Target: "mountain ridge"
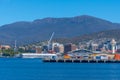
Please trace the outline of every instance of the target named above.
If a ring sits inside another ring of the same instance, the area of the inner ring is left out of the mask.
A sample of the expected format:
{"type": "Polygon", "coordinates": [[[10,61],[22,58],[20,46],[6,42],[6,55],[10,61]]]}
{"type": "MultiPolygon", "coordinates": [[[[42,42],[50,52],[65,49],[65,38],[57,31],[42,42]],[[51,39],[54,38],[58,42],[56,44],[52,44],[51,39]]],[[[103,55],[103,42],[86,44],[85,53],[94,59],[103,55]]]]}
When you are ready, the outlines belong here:
{"type": "Polygon", "coordinates": [[[50,18],[52,17],[41,19],[37,19],[31,22],[25,21],[16,22],[11,24],[4,25],[0,27],[0,43],[3,44],[13,44],[14,40],[16,40],[18,41],[18,45],[29,44],[27,43],[35,42],[43,40],[48,40],[52,33],[53,32],[55,32],[55,34],[54,38],[69,38],[77,36],[81,36],[85,34],[89,34],[101,31],[116,29],[120,29],[120,24],[118,23],[113,23],[109,21],[102,19],[87,15],[84,15],[80,16],[71,17],[61,18],[50,18]]]}

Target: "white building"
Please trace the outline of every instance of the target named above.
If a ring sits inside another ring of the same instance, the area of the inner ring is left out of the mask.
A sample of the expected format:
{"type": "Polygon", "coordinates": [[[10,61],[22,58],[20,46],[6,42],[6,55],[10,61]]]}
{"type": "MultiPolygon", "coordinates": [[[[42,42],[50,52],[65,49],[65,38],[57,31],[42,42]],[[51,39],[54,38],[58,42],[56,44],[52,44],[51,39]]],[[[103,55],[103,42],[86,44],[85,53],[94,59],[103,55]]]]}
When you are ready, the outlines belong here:
{"type": "Polygon", "coordinates": [[[116,48],[116,43],[115,39],[112,39],[110,43],[111,43],[112,49],[112,53],[114,54],[117,49],[116,48]]]}

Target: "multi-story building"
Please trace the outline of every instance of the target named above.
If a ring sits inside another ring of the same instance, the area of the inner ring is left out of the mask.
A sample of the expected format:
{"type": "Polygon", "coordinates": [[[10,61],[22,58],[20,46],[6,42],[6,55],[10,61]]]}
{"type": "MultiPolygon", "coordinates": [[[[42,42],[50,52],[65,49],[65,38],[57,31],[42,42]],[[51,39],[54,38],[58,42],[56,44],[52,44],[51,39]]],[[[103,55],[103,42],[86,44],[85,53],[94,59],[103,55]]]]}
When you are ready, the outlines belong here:
{"type": "Polygon", "coordinates": [[[65,45],[61,44],[59,46],[59,51],[60,53],[64,53],[64,46],[65,45]]]}
{"type": "Polygon", "coordinates": [[[68,53],[66,52],[72,51],[77,49],[77,46],[75,44],[69,43],[67,44],[65,44],[64,47],[64,53],[68,53]]]}
{"type": "Polygon", "coordinates": [[[73,43],[67,43],[69,44],[65,44],[64,47],[64,53],[66,53],[72,50],[71,48],[72,44],[73,43]]]}
{"type": "Polygon", "coordinates": [[[72,44],[71,47],[71,51],[75,51],[74,50],[78,49],[76,45],[74,44],[72,44]]]}
{"type": "Polygon", "coordinates": [[[8,45],[0,45],[0,49],[9,49],[12,48],[8,45]]]}
{"type": "Polygon", "coordinates": [[[96,43],[92,43],[92,51],[97,51],[98,47],[98,44],[96,43]]]}
{"type": "Polygon", "coordinates": [[[59,52],[59,46],[55,45],[53,49],[54,52],[57,53],[59,52]]]}
{"type": "Polygon", "coordinates": [[[42,47],[40,46],[36,46],[36,53],[41,53],[42,51],[42,47]]]}

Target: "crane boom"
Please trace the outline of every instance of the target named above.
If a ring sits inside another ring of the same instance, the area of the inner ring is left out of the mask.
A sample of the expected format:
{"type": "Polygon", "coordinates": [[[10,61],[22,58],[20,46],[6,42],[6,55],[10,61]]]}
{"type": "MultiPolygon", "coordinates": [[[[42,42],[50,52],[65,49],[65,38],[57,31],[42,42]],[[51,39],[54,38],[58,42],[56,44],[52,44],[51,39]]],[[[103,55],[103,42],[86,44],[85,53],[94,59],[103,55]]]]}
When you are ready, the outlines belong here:
{"type": "Polygon", "coordinates": [[[48,50],[49,52],[49,47],[52,39],[54,35],[54,32],[53,32],[48,42],[48,50]]]}
{"type": "Polygon", "coordinates": [[[54,35],[54,32],[53,32],[48,42],[48,45],[50,43],[54,35]]]}

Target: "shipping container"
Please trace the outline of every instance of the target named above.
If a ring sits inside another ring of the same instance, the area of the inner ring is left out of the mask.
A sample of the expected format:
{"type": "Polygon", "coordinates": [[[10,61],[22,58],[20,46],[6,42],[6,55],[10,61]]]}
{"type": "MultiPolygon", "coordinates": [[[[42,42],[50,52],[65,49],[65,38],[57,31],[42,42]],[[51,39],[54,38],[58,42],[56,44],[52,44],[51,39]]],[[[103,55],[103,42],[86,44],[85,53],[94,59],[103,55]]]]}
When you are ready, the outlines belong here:
{"type": "Polygon", "coordinates": [[[89,56],[83,56],[84,61],[85,60],[88,60],[89,58],[89,56]]]}
{"type": "Polygon", "coordinates": [[[96,55],[95,53],[90,56],[93,60],[113,60],[114,58],[114,54],[105,53],[97,54],[96,55]]]}
{"type": "Polygon", "coordinates": [[[108,60],[108,56],[106,55],[101,55],[101,60],[108,60]]]}
{"type": "Polygon", "coordinates": [[[120,60],[120,54],[115,54],[114,60],[115,59],[116,60],[120,60]]]}
{"type": "Polygon", "coordinates": [[[93,59],[96,60],[108,60],[108,56],[104,55],[100,55],[98,56],[94,56],[93,59]]]}
{"type": "Polygon", "coordinates": [[[95,56],[94,59],[97,60],[101,60],[101,56],[95,56]]]}
{"type": "Polygon", "coordinates": [[[69,59],[72,58],[68,55],[64,55],[64,59],[69,59]]]}

